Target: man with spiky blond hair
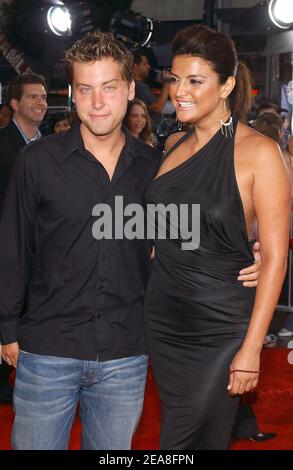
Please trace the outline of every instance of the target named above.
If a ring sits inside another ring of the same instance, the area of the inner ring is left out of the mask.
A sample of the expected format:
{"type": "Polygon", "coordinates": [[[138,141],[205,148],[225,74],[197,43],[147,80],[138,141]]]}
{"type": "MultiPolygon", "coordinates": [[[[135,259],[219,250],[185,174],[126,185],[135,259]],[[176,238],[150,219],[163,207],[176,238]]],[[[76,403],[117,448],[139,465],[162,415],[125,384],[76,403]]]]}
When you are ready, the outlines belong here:
{"type": "Polygon", "coordinates": [[[129,449],[142,410],[148,358],[143,326],[143,301],[150,268],[150,250],[146,240],[111,239],[96,240],[92,235],[93,207],[103,201],[114,207],[115,196],[123,196],[126,203],[143,204],[143,198],[147,185],[155,175],[159,161],[159,153],[122,130],[121,125],[129,102],[134,96],[134,83],[132,79],[133,55],[109,33],[89,33],[73,45],[66,55],[66,60],[79,122],[66,132],[49,136],[23,150],[19,156],[8,192],[0,230],[0,324],[3,357],[17,368],[14,396],[15,416],[12,439],[13,449],[66,449],[78,400],[83,430],[82,435],[82,449],[129,449]],[[24,314],[20,316],[26,298],[24,314]]]}

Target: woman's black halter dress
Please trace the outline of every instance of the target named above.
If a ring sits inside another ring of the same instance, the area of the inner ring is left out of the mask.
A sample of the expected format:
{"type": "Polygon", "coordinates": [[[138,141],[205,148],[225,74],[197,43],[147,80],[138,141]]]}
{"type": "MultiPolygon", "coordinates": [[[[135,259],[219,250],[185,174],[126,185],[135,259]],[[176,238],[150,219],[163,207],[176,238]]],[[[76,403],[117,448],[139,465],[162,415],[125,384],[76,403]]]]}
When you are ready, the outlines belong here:
{"type": "MultiPolygon", "coordinates": [[[[255,289],[244,287],[237,279],[239,270],[253,263],[254,259],[247,233],[244,212],[234,170],[234,135],[226,137],[219,130],[204,147],[178,166],[153,180],[146,194],[146,203],[151,204],[192,204],[200,204],[200,245],[198,249],[184,251],[180,248],[182,240],[176,239],[155,240],[156,253],[153,270],[147,291],[145,307],[146,328],[154,374],[163,405],[161,432],[161,449],[224,449],[228,447],[232,428],[240,398],[230,396],[227,390],[230,363],[241,346],[247,330],[254,302],[255,289]]],[[[165,158],[189,137],[187,132],[168,153],[165,158]]],[[[234,117],[234,131],[238,123],[234,117]]]]}

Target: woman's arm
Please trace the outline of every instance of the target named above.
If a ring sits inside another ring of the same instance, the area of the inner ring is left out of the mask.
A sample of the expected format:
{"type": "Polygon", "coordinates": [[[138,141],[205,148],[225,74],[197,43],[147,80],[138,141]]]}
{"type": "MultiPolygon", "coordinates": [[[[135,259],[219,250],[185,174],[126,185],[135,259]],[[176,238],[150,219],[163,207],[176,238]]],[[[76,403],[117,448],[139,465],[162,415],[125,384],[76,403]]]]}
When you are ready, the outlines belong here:
{"type": "Polygon", "coordinates": [[[228,389],[232,395],[249,391],[257,385],[258,377],[257,373],[236,372],[236,370],[259,371],[259,360],[261,348],[277,303],[286,272],[290,221],[290,186],[288,177],[279,148],[274,142],[268,139],[258,138],[259,142],[254,147],[252,199],[257,220],[261,250],[262,266],[256,291],[256,296],[252,314],[247,333],[241,349],[235,357],[231,365],[230,378],[228,389]]]}

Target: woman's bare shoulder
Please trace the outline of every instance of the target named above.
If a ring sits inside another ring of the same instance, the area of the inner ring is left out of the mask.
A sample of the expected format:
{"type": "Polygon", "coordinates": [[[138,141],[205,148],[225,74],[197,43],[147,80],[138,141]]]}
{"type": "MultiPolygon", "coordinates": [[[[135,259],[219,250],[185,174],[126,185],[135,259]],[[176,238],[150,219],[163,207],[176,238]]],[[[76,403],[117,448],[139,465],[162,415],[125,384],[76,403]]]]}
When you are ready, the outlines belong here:
{"type": "Polygon", "coordinates": [[[254,164],[258,164],[263,162],[268,163],[275,159],[282,160],[282,157],[279,145],[272,139],[268,137],[261,134],[253,129],[242,123],[239,123],[237,129],[235,140],[235,145],[236,145],[241,156],[246,159],[249,163],[254,164]]]}
{"type": "Polygon", "coordinates": [[[176,132],[168,136],[168,138],[166,139],[164,148],[165,152],[167,151],[174,146],[179,139],[183,137],[186,133],[187,132],[180,131],[178,132],[176,132]]]}

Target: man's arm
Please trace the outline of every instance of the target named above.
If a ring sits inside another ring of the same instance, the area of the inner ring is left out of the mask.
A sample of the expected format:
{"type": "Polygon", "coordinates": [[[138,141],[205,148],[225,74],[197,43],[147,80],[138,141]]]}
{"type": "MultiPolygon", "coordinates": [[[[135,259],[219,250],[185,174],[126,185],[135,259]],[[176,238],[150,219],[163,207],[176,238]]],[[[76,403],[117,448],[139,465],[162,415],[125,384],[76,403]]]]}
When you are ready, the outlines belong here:
{"type": "Polygon", "coordinates": [[[37,207],[37,199],[32,165],[30,156],[26,150],[20,152],[16,160],[6,195],[3,211],[0,224],[0,325],[1,343],[5,345],[17,342],[18,338],[18,331],[19,317],[22,311],[25,297],[27,283],[29,279],[34,249],[35,227],[35,223],[37,207]]]}

